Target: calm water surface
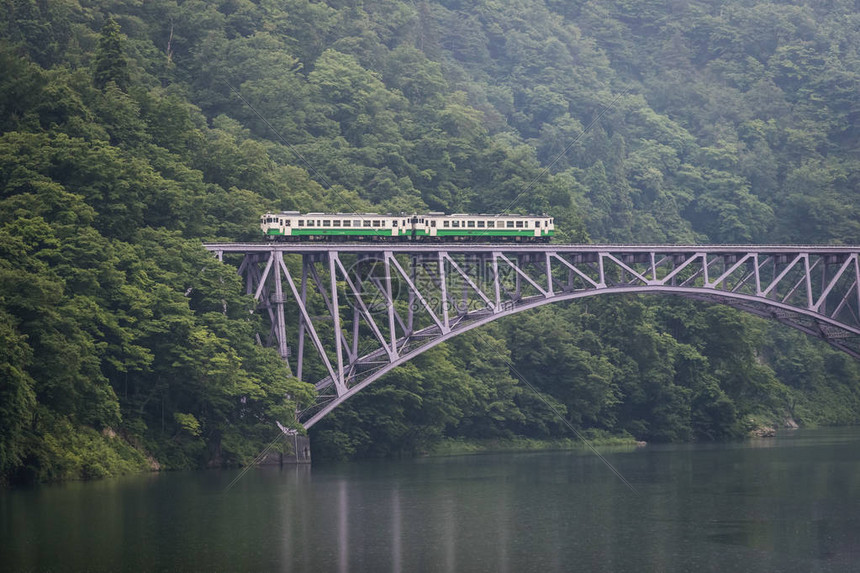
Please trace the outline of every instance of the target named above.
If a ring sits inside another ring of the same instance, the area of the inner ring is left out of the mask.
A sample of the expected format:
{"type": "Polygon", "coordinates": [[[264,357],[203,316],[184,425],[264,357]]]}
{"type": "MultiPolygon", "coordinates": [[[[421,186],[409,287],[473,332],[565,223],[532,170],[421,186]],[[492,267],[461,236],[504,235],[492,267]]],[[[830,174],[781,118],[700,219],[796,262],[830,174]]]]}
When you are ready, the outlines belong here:
{"type": "Polygon", "coordinates": [[[715,445],[653,446],[604,454],[639,491],[636,496],[593,455],[575,452],[522,453],[252,470],[225,492],[238,471],[167,473],[88,483],[76,483],[0,492],[0,569],[14,571],[483,571],[860,571],[860,429],[795,431],[770,439],[715,445]]]}

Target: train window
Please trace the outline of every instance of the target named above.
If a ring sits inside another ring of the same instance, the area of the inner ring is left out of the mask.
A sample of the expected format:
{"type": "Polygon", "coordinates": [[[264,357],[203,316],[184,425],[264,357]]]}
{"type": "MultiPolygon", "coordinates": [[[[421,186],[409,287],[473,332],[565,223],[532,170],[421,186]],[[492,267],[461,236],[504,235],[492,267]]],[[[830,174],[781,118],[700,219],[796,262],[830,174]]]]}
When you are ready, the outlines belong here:
{"type": "Polygon", "coordinates": [[[359,220],[353,220],[353,227],[360,227],[361,225],[361,221],[359,220]]]}
{"type": "Polygon", "coordinates": [[[343,227],[350,227],[350,220],[343,220],[343,227]]]}
{"type": "Polygon", "coordinates": [[[477,221],[477,227],[480,228],[484,228],[485,226],[485,222],[483,221],[477,221]]]}
{"type": "Polygon", "coordinates": [[[524,226],[524,222],[522,221],[516,221],[516,227],[519,228],[523,228],[524,226]]]}
{"type": "Polygon", "coordinates": [[[514,222],[512,221],[507,221],[506,223],[506,227],[509,228],[513,228],[514,226],[514,222]]]}
{"type": "Polygon", "coordinates": [[[365,220],[364,219],[362,227],[371,227],[371,221],[369,220],[365,220]]]}
{"type": "Polygon", "coordinates": [[[340,227],[341,225],[341,221],[339,220],[333,220],[332,222],[332,226],[335,227],[340,227]]]}
{"type": "Polygon", "coordinates": [[[300,220],[302,219],[298,220],[298,225],[299,227],[303,227],[304,225],[304,220],[300,220]]]}
{"type": "Polygon", "coordinates": [[[420,218],[419,221],[419,223],[424,223],[424,219],[422,218],[420,218]]]}
{"type": "Polygon", "coordinates": [[[380,221],[378,220],[373,220],[372,222],[372,226],[375,227],[379,227],[380,225],[380,221]]]}
{"type": "Polygon", "coordinates": [[[467,225],[469,228],[474,228],[475,226],[475,221],[469,221],[468,220],[467,225]]]}
{"type": "Polygon", "coordinates": [[[313,227],[314,225],[314,221],[312,220],[308,220],[307,222],[307,226],[309,227],[313,227]]]}
{"type": "Polygon", "coordinates": [[[450,225],[449,221],[445,220],[447,221],[443,221],[443,227],[448,228],[450,225]]]}
{"type": "Polygon", "coordinates": [[[430,222],[430,226],[434,228],[436,227],[436,222],[435,220],[431,220],[430,222]]]}
{"type": "Polygon", "coordinates": [[[535,221],[535,228],[540,228],[540,221],[535,221]]]}
{"type": "Polygon", "coordinates": [[[412,223],[418,223],[419,221],[420,220],[416,217],[413,217],[412,219],[412,223]]]}
{"type": "Polygon", "coordinates": [[[457,228],[461,227],[460,226],[460,222],[458,221],[452,221],[452,227],[457,228]]]}
{"type": "Polygon", "coordinates": [[[289,219],[285,219],[284,221],[284,225],[287,226],[291,226],[291,220],[289,219]]]}
{"type": "Polygon", "coordinates": [[[398,222],[397,220],[393,220],[392,222],[392,226],[394,227],[398,227],[398,222]]]}
{"type": "Polygon", "coordinates": [[[488,221],[487,224],[487,228],[495,228],[495,221],[488,221]]]}
{"type": "Polygon", "coordinates": [[[331,221],[329,220],[323,220],[323,226],[329,227],[330,225],[331,227],[331,221]]]}

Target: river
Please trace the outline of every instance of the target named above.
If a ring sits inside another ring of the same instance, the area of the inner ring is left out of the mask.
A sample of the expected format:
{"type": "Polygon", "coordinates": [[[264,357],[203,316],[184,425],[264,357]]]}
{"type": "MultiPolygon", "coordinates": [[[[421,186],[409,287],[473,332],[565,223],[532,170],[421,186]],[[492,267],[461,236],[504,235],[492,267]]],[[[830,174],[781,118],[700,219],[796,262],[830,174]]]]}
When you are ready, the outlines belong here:
{"type": "Polygon", "coordinates": [[[728,444],[649,445],[640,449],[605,450],[605,458],[634,486],[634,493],[594,454],[582,452],[513,453],[260,469],[249,471],[227,491],[238,470],[163,473],[100,481],[59,484],[0,492],[0,569],[11,571],[484,571],[489,572],[566,571],[860,571],[860,428],[785,431],[775,437],[728,444]]]}

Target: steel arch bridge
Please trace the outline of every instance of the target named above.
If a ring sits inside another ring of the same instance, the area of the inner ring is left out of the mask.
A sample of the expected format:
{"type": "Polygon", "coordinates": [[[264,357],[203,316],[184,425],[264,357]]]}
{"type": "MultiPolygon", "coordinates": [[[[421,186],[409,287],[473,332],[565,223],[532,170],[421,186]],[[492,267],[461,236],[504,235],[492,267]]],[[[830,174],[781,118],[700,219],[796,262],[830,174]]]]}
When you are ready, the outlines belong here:
{"type": "Polygon", "coordinates": [[[722,304],[777,321],[824,340],[836,348],[860,359],[860,246],[629,245],[411,244],[320,244],[209,243],[204,246],[220,259],[234,255],[248,295],[253,295],[271,328],[258,336],[259,343],[276,346],[299,380],[316,380],[317,400],[296,414],[306,430],[353,395],[393,369],[445,340],[494,320],[549,303],[611,293],[663,293],[722,304]]]}

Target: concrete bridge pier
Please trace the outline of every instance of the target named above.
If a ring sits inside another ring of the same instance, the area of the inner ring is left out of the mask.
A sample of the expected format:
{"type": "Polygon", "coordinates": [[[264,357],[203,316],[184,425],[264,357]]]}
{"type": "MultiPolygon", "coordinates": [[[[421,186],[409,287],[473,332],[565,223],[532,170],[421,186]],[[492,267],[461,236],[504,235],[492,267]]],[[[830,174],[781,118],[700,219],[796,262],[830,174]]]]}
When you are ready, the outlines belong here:
{"type": "Polygon", "coordinates": [[[311,464],[311,457],[310,440],[308,436],[298,435],[289,435],[285,434],[281,437],[282,441],[280,451],[272,451],[268,454],[260,461],[259,465],[277,465],[279,466],[297,464],[311,464]]]}

